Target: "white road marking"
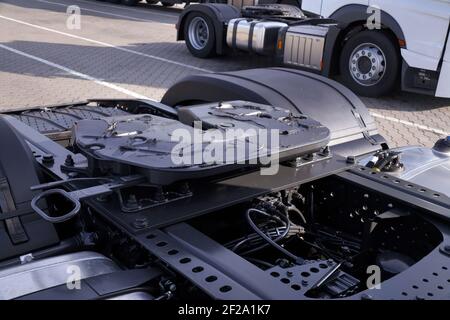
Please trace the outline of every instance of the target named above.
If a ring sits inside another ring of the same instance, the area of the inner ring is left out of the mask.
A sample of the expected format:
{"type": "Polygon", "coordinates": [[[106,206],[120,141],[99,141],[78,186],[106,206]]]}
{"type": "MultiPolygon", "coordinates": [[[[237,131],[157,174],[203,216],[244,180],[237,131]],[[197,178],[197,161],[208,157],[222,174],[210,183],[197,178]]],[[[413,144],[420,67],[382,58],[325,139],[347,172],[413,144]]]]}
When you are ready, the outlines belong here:
{"type": "Polygon", "coordinates": [[[7,46],[0,43],[0,48],[4,49],[27,58],[34,60],[60,70],[77,77],[94,82],[105,87],[107,87],[121,93],[128,95],[137,99],[145,99],[155,101],[155,100],[148,97],[135,92],[124,88],[114,84],[107,82],[91,76],[71,69],[61,65],[52,62],[41,58],[7,46]]]}
{"type": "Polygon", "coordinates": [[[53,29],[30,23],[16,19],[0,15],[0,18],[6,20],[10,21],[31,27],[46,31],[55,33],[69,37],[104,46],[116,49],[125,52],[156,60],[183,67],[202,72],[206,72],[209,73],[214,71],[186,64],[167,59],[152,55],[147,54],[129,49],[121,47],[108,43],[91,39],[60,31],[53,29]]]}
{"type": "Polygon", "coordinates": [[[407,126],[415,127],[422,130],[432,132],[436,134],[445,136],[449,135],[449,132],[446,132],[442,130],[424,125],[419,124],[408,121],[395,118],[396,117],[385,116],[378,113],[370,112],[373,117],[389,121],[403,124],[407,126]]]}
{"type": "MultiPolygon", "coordinates": [[[[119,14],[91,9],[83,7],[79,8],[83,11],[98,13],[105,15],[133,20],[137,21],[153,23],[156,23],[164,25],[173,27],[175,25],[174,24],[159,22],[153,20],[134,17],[126,15],[119,14]]],[[[54,2],[43,0],[34,0],[34,1],[47,4],[60,6],[64,7],[68,7],[71,5],[67,4],[54,2]]],[[[158,15],[168,16],[169,15],[155,13],[158,15]]],[[[173,18],[175,17],[171,16],[169,16],[173,18]]]]}

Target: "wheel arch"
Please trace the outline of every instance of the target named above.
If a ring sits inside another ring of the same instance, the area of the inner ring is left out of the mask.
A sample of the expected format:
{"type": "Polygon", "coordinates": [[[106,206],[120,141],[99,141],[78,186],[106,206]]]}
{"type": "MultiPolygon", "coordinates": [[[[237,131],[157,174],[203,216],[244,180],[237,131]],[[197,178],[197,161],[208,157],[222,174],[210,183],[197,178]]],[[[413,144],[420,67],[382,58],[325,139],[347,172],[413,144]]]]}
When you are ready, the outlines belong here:
{"type": "Polygon", "coordinates": [[[199,12],[209,17],[211,21],[214,25],[214,29],[216,37],[216,53],[221,55],[224,51],[224,23],[234,18],[239,18],[241,15],[240,10],[235,7],[226,4],[210,3],[205,3],[203,4],[195,4],[187,6],[180,15],[178,21],[176,25],[177,31],[177,40],[185,40],[184,33],[185,24],[188,16],[194,12],[199,12]]]}
{"type": "MultiPolygon", "coordinates": [[[[330,15],[330,18],[335,20],[339,22],[344,25],[344,30],[345,30],[352,26],[359,25],[364,25],[368,18],[370,14],[367,13],[368,6],[355,4],[350,4],[340,8],[330,15]]],[[[398,22],[388,13],[382,10],[381,11],[381,21],[382,26],[389,30],[395,35],[398,40],[405,40],[404,32],[398,22]]]]}

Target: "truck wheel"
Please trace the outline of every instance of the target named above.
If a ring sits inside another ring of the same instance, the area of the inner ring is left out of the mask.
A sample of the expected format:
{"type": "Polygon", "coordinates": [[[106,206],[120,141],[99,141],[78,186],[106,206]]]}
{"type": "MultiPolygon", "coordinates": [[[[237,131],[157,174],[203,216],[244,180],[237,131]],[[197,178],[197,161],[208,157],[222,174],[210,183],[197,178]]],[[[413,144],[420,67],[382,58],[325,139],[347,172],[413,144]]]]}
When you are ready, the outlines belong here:
{"type": "Polygon", "coordinates": [[[124,5],[131,6],[135,6],[139,1],[140,0],[121,0],[121,3],[124,5]]]}
{"type": "Polygon", "coordinates": [[[184,35],[187,46],[192,55],[196,57],[203,58],[207,58],[215,55],[215,41],[216,43],[215,35],[214,26],[209,17],[202,13],[198,12],[193,12],[189,14],[189,15],[184,26],[184,35]]]}
{"type": "Polygon", "coordinates": [[[385,33],[378,31],[363,31],[350,38],[344,45],[340,59],[340,68],[343,83],[356,93],[364,96],[377,97],[388,93],[392,91],[396,85],[399,73],[400,60],[398,50],[393,40],[385,33]]]}
{"type": "Polygon", "coordinates": [[[146,3],[151,4],[156,4],[160,1],[156,0],[146,0],[146,3]]]}
{"type": "Polygon", "coordinates": [[[161,1],[162,6],[167,7],[171,7],[175,5],[175,3],[163,1],[161,1]]]}

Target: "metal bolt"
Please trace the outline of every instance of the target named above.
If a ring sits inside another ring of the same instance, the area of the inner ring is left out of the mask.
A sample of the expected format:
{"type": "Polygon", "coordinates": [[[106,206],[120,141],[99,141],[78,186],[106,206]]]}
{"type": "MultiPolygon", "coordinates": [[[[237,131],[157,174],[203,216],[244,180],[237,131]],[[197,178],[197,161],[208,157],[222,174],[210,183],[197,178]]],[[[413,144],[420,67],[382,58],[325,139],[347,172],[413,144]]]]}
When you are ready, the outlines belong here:
{"type": "Polygon", "coordinates": [[[175,292],[176,290],[176,286],[171,280],[167,280],[165,281],[161,284],[165,290],[167,290],[171,292],[175,292]]]}
{"type": "Polygon", "coordinates": [[[53,155],[49,154],[45,154],[44,156],[43,154],[43,158],[42,163],[45,164],[52,164],[54,163],[54,159],[53,155]]]}
{"type": "Polygon", "coordinates": [[[20,260],[21,264],[25,264],[30,262],[34,260],[34,256],[30,253],[25,255],[20,256],[20,260]]]}
{"type": "Polygon", "coordinates": [[[133,222],[133,226],[138,229],[142,229],[147,227],[149,226],[147,218],[138,218],[133,222]]]}
{"type": "Polygon", "coordinates": [[[287,271],[286,274],[287,277],[293,277],[293,272],[291,271],[287,271]]]}
{"type": "Polygon", "coordinates": [[[323,148],[322,153],[323,155],[328,156],[330,154],[330,150],[329,146],[325,146],[327,147],[323,148]]]}
{"type": "Polygon", "coordinates": [[[303,286],[308,286],[308,281],[306,280],[302,280],[301,283],[303,286]]]}
{"type": "Polygon", "coordinates": [[[74,161],[71,155],[69,154],[68,154],[65,160],[65,165],[68,166],[72,166],[74,165],[74,161]]]}
{"type": "Polygon", "coordinates": [[[354,156],[348,156],[346,162],[350,164],[355,164],[356,162],[356,157],[354,156]]]}

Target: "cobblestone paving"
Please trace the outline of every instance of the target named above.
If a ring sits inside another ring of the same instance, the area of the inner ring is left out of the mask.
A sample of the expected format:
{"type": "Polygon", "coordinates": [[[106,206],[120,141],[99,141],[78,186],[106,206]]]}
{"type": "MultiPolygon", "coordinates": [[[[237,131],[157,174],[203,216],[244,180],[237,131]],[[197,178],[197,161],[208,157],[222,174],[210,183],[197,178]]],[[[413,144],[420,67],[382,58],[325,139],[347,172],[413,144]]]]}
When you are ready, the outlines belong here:
{"type": "MultiPolygon", "coordinates": [[[[245,54],[204,60],[191,57],[183,42],[177,42],[174,25],[180,12],[180,6],[170,9],[142,4],[134,8],[87,0],[4,0],[0,5],[0,104],[1,110],[78,101],[96,97],[118,98],[143,96],[157,100],[161,98],[168,87],[187,75],[203,72],[236,70],[271,66],[275,64],[269,59],[245,54]],[[81,10],[81,30],[69,30],[66,25],[68,15],[66,11],[69,5],[78,5],[81,10]]],[[[450,100],[399,92],[388,97],[377,99],[362,98],[376,119],[380,131],[390,142],[391,146],[416,145],[432,146],[437,139],[450,131],[450,100]]]]}

